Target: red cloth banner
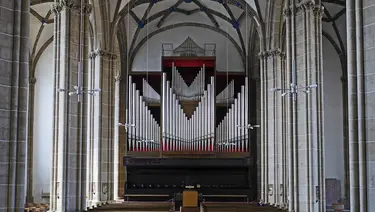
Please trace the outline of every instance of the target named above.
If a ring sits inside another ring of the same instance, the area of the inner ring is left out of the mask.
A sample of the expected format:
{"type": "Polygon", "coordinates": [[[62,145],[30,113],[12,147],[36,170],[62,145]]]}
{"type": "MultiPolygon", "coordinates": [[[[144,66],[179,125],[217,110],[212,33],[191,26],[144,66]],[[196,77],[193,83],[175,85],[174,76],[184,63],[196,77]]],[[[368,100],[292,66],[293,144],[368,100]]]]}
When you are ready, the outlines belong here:
{"type": "Polygon", "coordinates": [[[184,59],[163,59],[162,66],[165,67],[172,67],[172,64],[173,62],[176,67],[202,67],[204,64],[206,68],[211,68],[215,67],[215,60],[201,59],[188,60],[184,59]]]}

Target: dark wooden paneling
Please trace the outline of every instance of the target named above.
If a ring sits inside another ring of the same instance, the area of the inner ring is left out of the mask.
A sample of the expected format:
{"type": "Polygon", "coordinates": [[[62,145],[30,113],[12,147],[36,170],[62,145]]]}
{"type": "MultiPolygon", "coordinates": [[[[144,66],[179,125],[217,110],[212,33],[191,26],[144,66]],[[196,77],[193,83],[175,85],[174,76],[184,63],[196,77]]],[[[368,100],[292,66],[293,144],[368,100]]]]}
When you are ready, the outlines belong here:
{"type": "Polygon", "coordinates": [[[243,158],[141,158],[129,157],[125,156],[123,159],[123,165],[129,167],[187,167],[222,167],[220,168],[229,167],[249,167],[253,165],[253,161],[251,157],[243,158]]]}
{"type": "MultiPolygon", "coordinates": [[[[191,186],[201,194],[204,195],[246,195],[246,197],[252,196],[255,191],[252,187],[252,182],[249,181],[249,167],[192,167],[188,168],[184,167],[137,167],[133,166],[127,168],[127,181],[125,187],[127,194],[164,194],[169,196],[172,198],[186,189],[187,186],[191,186]]],[[[152,200],[152,196],[147,199],[152,200]]]]}
{"type": "Polygon", "coordinates": [[[216,65],[216,57],[192,57],[174,56],[170,56],[166,57],[162,57],[162,66],[165,67],[172,67],[173,62],[176,65],[174,66],[183,67],[202,67],[204,63],[205,67],[209,67],[214,68],[216,65]]]}

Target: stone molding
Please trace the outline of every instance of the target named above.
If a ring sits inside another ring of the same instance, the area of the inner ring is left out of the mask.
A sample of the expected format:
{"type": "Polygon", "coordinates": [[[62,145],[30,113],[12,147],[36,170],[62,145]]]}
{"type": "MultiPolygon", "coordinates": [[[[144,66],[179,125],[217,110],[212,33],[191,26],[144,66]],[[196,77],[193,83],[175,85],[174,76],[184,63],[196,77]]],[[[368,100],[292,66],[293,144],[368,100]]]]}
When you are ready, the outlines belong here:
{"type": "Polygon", "coordinates": [[[89,57],[90,59],[94,59],[98,56],[107,58],[112,60],[116,60],[117,59],[117,55],[114,53],[109,52],[104,50],[98,49],[94,50],[94,51],[90,53],[89,57]]]}
{"type": "Polygon", "coordinates": [[[259,53],[258,56],[261,59],[268,59],[270,57],[274,58],[279,57],[282,59],[285,59],[286,54],[279,49],[274,49],[265,51],[259,53]]]}
{"type": "MultiPolygon", "coordinates": [[[[76,4],[73,0],[63,0],[58,3],[54,3],[51,10],[55,15],[60,14],[61,11],[65,8],[73,11],[80,14],[81,12],[81,6],[80,4],[76,4]]],[[[92,11],[92,5],[88,4],[85,4],[83,8],[84,15],[85,14],[89,15],[92,11]]]]}
{"type": "Polygon", "coordinates": [[[38,80],[34,77],[30,77],[29,80],[29,84],[34,85],[36,82],[38,80]]]}
{"type": "Polygon", "coordinates": [[[284,9],[283,14],[286,19],[288,19],[292,16],[304,12],[312,11],[315,16],[321,18],[323,15],[324,11],[324,7],[320,5],[316,5],[316,3],[312,0],[305,0],[295,5],[295,7],[292,5],[284,9]]]}
{"type": "Polygon", "coordinates": [[[122,81],[122,78],[121,74],[118,74],[114,77],[115,81],[115,82],[119,82],[122,81]]]}
{"type": "Polygon", "coordinates": [[[292,10],[289,6],[288,8],[285,8],[283,12],[284,17],[287,19],[289,19],[292,15],[292,10]]]}

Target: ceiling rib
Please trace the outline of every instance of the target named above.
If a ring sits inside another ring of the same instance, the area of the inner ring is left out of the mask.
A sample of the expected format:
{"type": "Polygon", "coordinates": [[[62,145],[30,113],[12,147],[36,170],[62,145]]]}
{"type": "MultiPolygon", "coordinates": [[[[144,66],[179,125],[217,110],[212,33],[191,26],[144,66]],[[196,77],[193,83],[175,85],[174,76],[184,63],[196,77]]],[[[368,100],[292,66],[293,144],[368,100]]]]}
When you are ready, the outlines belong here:
{"type": "Polygon", "coordinates": [[[167,13],[163,16],[157,24],[157,28],[160,28],[165,21],[167,17],[168,18],[169,17],[175,8],[177,8],[183,1],[184,0],[180,0],[176,2],[173,6],[169,8],[167,13]]]}
{"type": "Polygon", "coordinates": [[[44,20],[44,19],[40,14],[30,7],[30,13],[35,17],[41,22],[45,21],[44,20]]]}
{"type": "Polygon", "coordinates": [[[242,12],[238,19],[237,20],[238,23],[241,24],[242,24],[242,22],[246,14],[245,12],[242,12]]]}
{"type": "Polygon", "coordinates": [[[138,24],[140,21],[140,20],[135,13],[131,10],[130,9],[129,13],[138,24]]]}
{"type": "MultiPolygon", "coordinates": [[[[35,55],[37,46],[39,42],[39,40],[44,29],[45,25],[45,24],[43,24],[43,22],[42,23],[38,31],[35,42],[34,43],[31,55],[32,59],[35,55]]],[[[51,10],[50,10],[45,17],[46,18],[41,18],[44,20],[49,18],[51,14],[51,10]]],[[[52,21],[53,23],[53,19],[51,19],[52,21]]],[[[47,22],[44,22],[45,23],[47,22]]]]}
{"type": "Polygon", "coordinates": [[[200,4],[199,0],[192,0],[192,2],[193,2],[206,14],[213,23],[215,26],[215,27],[219,28],[219,25],[215,18],[214,19],[213,15],[208,12],[206,7],[201,3],[200,4]]]}
{"type": "Polygon", "coordinates": [[[228,5],[225,3],[223,3],[223,6],[231,18],[232,25],[235,29],[240,40],[241,45],[243,52],[246,52],[246,50],[243,38],[240,30],[239,29],[239,25],[238,21],[237,21],[228,5]]]}
{"type": "Polygon", "coordinates": [[[138,26],[134,35],[131,43],[129,51],[130,49],[130,52],[133,48],[135,44],[137,38],[140,31],[147,23],[147,17],[149,13],[154,5],[155,4],[154,1],[151,3],[150,3],[143,15],[142,19],[137,21],[138,26]]]}

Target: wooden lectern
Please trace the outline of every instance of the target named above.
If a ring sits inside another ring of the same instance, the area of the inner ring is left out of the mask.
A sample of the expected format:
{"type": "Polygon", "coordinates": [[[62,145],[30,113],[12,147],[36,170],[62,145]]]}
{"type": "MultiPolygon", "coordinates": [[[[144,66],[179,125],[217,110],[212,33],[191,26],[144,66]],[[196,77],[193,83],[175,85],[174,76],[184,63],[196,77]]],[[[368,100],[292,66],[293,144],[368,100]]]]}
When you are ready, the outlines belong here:
{"type": "Polygon", "coordinates": [[[198,192],[194,190],[186,190],[184,191],[183,192],[183,207],[181,208],[181,212],[199,212],[198,201],[198,192]]]}

